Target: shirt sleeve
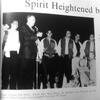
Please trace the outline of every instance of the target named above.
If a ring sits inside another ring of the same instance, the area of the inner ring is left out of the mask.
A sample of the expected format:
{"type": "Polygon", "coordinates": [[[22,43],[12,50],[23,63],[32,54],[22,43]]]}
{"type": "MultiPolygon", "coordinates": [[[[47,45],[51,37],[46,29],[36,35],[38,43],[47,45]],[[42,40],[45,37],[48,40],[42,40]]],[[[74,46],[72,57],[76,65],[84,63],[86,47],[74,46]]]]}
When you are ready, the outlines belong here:
{"type": "Polygon", "coordinates": [[[77,51],[76,46],[74,40],[73,43],[73,57],[75,57],[77,53],[77,51]]]}
{"type": "Polygon", "coordinates": [[[80,49],[80,56],[81,58],[81,53],[83,49],[82,47],[82,43],[80,42],[79,41],[80,49]]]}
{"type": "Polygon", "coordinates": [[[61,56],[61,38],[58,43],[57,50],[59,56],[61,56]]]}
{"type": "Polygon", "coordinates": [[[55,48],[54,48],[57,54],[58,54],[58,50],[57,43],[54,39],[55,43],[55,48]]]}
{"type": "Polygon", "coordinates": [[[19,34],[19,30],[17,33],[17,37],[16,37],[18,40],[17,49],[18,47],[17,52],[18,53],[19,53],[20,45],[19,34]]]}
{"type": "Polygon", "coordinates": [[[44,50],[44,44],[43,43],[44,39],[42,39],[38,45],[38,54],[40,59],[42,59],[44,50]]]}
{"type": "Polygon", "coordinates": [[[80,57],[83,58],[85,56],[85,52],[84,52],[86,45],[87,41],[85,41],[82,46],[81,49],[81,53],[80,57]]]}

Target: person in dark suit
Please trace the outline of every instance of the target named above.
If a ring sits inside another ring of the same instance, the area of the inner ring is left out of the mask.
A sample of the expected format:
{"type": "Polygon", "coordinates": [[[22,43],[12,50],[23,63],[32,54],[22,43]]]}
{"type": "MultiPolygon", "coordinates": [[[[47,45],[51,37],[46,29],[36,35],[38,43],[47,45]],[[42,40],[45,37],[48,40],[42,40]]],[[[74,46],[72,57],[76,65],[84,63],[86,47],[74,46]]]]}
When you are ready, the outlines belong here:
{"type": "Polygon", "coordinates": [[[21,46],[20,48],[19,55],[21,60],[20,61],[20,72],[19,76],[20,74],[19,85],[19,89],[32,89],[34,85],[35,90],[36,88],[36,64],[37,50],[38,52],[37,45],[38,37],[41,37],[42,35],[43,34],[38,32],[38,28],[35,25],[36,20],[34,16],[32,15],[28,15],[27,17],[27,21],[26,25],[22,26],[19,30],[20,34],[19,33],[20,38],[20,42],[21,46]]]}

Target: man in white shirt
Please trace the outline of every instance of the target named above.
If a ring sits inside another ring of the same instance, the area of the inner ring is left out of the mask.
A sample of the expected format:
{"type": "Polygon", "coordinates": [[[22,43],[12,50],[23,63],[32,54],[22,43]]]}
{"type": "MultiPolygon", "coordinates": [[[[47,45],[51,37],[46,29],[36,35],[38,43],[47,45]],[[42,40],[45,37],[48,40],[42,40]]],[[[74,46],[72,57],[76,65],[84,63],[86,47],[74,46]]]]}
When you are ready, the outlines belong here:
{"type": "Polygon", "coordinates": [[[8,34],[7,39],[5,43],[4,50],[4,56],[2,70],[2,87],[3,89],[7,89],[8,87],[9,84],[9,88],[12,89],[16,89],[17,82],[18,80],[17,81],[18,75],[18,57],[20,45],[19,40],[19,33],[17,29],[18,27],[18,21],[14,20],[11,24],[11,28],[9,29],[8,30],[8,34]]]}
{"type": "Polygon", "coordinates": [[[62,87],[63,77],[65,73],[66,80],[67,78],[67,83],[69,83],[72,78],[72,58],[76,56],[77,50],[76,52],[76,47],[74,42],[71,38],[71,32],[70,31],[66,31],[66,36],[62,39],[59,41],[58,48],[58,53],[61,58],[61,61],[59,61],[60,65],[59,63],[59,78],[58,87],[62,87]]]}
{"type": "Polygon", "coordinates": [[[82,45],[80,41],[80,35],[78,34],[75,35],[75,41],[74,39],[75,43],[75,44],[77,52],[76,56],[72,59],[72,76],[73,74],[74,78],[77,78],[78,75],[78,79],[77,79],[79,82],[80,84],[79,71],[79,67],[80,57],[82,49],[82,45]]]}
{"type": "Polygon", "coordinates": [[[87,39],[83,44],[82,48],[83,48],[81,53],[81,57],[85,57],[89,59],[91,59],[95,58],[95,43],[94,36],[95,35],[91,34],[88,41],[87,39]]]}
{"type": "Polygon", "coordinates": [[[45,73],[44,78],[45,78],[44,83],[44,87],[42,88],[47,88],[47,82],[51,83],[50,84],[50,88],[54,88],[55,79],[56,71],[56,63],[57,49],[57,45],[56,41],[52,38],[52,34],[54,34],[50,31],[52,30],[50,30],[46,33],[47,37],[41,40],[40,47],[40,51],[39,49],[40,53],[39,54],[41,59],[42,59],[43,66],[44,70],[44,75],[45,73]]]}
{"type": "Polygon", "coordinates": [[[90,33],[89,40],[87,40],[83,43],[83,47],[81,55],[82,58],[86,58],[87,60],[87,65],[90,71],[89,76],[88,76],[92,82],[94,82],[95,85],[96,81],[96,61],[95,48],[95,41],[94,36],[95,35],[91,34],[90,33]]]}

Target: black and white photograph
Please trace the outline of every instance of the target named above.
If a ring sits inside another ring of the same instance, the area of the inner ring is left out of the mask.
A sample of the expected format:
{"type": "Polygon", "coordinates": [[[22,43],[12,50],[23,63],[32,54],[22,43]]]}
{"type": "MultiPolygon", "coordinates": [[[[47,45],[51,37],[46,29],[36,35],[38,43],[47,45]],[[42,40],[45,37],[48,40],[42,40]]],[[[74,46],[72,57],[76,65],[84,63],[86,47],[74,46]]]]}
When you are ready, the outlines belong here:
{"type": "Polygon", "coordinates": [[[62,88],[60,89],[66,88],[64,89],[71,88],[75,88],[92,87],[96,86],[96,60],[95,39],[94,18],[90,17],[69,16],[67,15],[48,14],[40,13],[31,13],[17,12],[13,12],[11,13],[3,13],[2,34],[2,40],[1,38],[2,46],[2,75],[1,79],[2,83],[2,90],[27,90],[32,89],[30,90],[39,89],[55,89],[62,88]]]}

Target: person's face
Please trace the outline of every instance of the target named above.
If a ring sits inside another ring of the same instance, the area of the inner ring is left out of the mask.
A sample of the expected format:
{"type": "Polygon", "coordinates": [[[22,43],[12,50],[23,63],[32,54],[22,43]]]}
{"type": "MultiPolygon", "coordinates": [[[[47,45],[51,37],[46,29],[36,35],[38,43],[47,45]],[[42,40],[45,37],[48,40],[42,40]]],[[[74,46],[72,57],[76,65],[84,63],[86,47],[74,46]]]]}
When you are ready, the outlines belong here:
{"type": "Polygon", "coordinates": [[[71,32],[69,31],[66,32],[66,37],[70,38],[71,36],[71,32]]]}
{"type": "Polygon", "coordinates": [[[48,31],[47,36],[49,38],[53,37],[52,36],[52,32],[50,31],[48,31]]]}
{"type": "Polygon", "coordinates": [[[80,40],[80,35],[78,33],[75,37],[76,40],[80,40]]]}
{"type": "Polygon", "coordinates": [[[9,28],[8,24],[5,24],[3,27],[4,31],[5,31],[9,28]]]}
{"type": "Polygon", "coordinates": [[[94,35],[90,35],[90,41],[93,41],[94,39],[94,35]]]}
{"type": "Polygon", "coordinates": [[[35,26],[34,25],[36,21],[35,17],[34,16],[30,16],[27,20],[29,25],[31,26],[35,26]]]}
{"type": "Polygon", "coordinates": [[[16,30],[18,27],[18,22],[16,21],[14,21],[11,25],[12,28],[16,30]]]}

